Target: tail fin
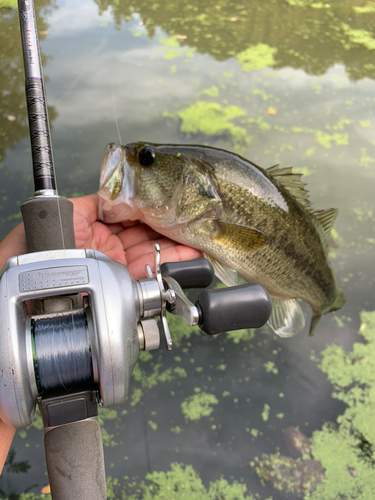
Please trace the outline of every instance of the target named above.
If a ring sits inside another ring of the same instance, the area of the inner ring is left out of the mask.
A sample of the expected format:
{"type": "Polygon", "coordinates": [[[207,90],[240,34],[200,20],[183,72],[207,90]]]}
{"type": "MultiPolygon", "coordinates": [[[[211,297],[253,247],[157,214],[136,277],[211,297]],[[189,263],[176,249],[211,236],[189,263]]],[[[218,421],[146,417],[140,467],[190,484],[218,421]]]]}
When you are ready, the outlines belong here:
{"type": "Polygon", "coordinates": [[[343,307],[346,301],[346,298],[344,293],[341,289],[337,288],[338,292],[335,300],[328,310],[324,312],[332,312],[337,310],[343,307]]]}

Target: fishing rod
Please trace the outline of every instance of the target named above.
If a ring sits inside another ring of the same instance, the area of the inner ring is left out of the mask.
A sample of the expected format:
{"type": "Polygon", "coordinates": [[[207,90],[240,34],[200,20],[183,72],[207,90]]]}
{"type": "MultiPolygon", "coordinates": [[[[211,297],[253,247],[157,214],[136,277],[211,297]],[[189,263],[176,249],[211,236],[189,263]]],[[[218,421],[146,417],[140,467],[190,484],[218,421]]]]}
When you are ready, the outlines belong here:
{"type": "Polygon", "coordinates": [[[266,323],[271,313],[271,303],[267,292],[257,284],[247,284],[236,287],[202,291],[193,305],[184,294],[182,287],[207,287],[213,279],[213,267],[204,259],[189,262],[160,264],[160,247],[155,245],[155,273],[147,266],[148,278],[134,282],[126,268],[98,251],[75,249],[72,203],[58,195],[57,191],[33,0],[18,0],[26,82],[26,93],[35,188],[34,196],[26,201],[21,208],[24,223],[28,253],[8,259],[0,275],[0,418],[8,425],[19,428],[31,425],[38,404],[45,431],[44,441],[48,475],[53,500],[101,500],[106,498],[104,458],[100,428],[97,420],[98,406],[111,407],[122,403],[128,394],[130,378],[140,351],[156,349],[160,347],[159,319],[167,350],[173,349],[166,315],[167,311],[184,319],[192,326],[198,325],[204,332],[213,335],[224,331],[259,327],[266,323]],[[26,304],[33,301],[34,309],[30,314],[26,304]]]}
{"type": "Polygon", "coordinates": [[[75,248],[75,243],[73,221],[73,205],[65,198],[58,197],[50,136],[50,131],[43,79],[34,4],[33,0],[18,0],[18,4],[26,81],[25,87],[29,124],[35,191],[34,196],[22,205],[22,216],[24,220],[28,252],[66,248],[75,248]]]}

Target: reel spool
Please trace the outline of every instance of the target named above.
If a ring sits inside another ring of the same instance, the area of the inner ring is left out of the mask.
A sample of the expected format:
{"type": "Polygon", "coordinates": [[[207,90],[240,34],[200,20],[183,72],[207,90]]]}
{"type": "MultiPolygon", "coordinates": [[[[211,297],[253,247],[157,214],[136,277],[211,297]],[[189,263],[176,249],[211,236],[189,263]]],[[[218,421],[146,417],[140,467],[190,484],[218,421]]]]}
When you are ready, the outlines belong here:
{"type": "Polygon", "coordinates": [[[138,296],[136,286],[125,267],[97,251],[71,250],[30,253],[9,259],[3,269],[0,284],[0,373],[0,418],[6,423],[14,427],[26,427],[32,422],[35,410],[35,402],[39,404],[44,423],[48,427],[83,419],[96,415],[98,400],[105,408],[121,403],[127,395],[130,378],[139,353],[138,329],[139,313],[138,296]],[[84,294],[82,308],[32,316],[28,314],[25,302],[39,300],[49,301],[52,309],[60,299],[84,294]]]}
{"type": "Polygon", "coordinates": [[[84,310],[61,313],[54,317],[34,316],[31,321],[31,331],[33,346],[35,376],[39,395],[60,392],[72,392],[78,389],[87,388],[94,388],[92,361],[87,320],[84,310]]]}

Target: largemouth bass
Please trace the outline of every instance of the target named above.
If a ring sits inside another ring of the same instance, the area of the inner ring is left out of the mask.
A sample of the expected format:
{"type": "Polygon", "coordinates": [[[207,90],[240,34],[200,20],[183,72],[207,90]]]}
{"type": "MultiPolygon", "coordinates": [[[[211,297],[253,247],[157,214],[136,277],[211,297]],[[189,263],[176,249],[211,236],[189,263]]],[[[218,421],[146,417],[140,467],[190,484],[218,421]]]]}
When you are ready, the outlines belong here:
{"type": "Polygon", "coordinates": [[[292,167],[281,168],[277,166],[264,169],[235,154],[210,147],[148,144],[139,142],[121,146],[110,144],[106,148],[101,169],[100,184],[100,218],[107,223],[138,219],[169,238],[201,250],[214,266],[215,274],[227,285],[235,285],[238,275],[246,280],[259,283],[266,289],[272,298],[273,306],[269,324],[279,336],[292,336],[304,327],[304,315],[296,299],[302,299],[309,303],[313,312],[310,328],[311,334],[322,315],[340,308],[345,304],[345,295],[338,286],[332,269],[327,259],[328,247],[327,241],[338,211],[334,209],[313,211],[299,174],[293,173],[292,167]]]}

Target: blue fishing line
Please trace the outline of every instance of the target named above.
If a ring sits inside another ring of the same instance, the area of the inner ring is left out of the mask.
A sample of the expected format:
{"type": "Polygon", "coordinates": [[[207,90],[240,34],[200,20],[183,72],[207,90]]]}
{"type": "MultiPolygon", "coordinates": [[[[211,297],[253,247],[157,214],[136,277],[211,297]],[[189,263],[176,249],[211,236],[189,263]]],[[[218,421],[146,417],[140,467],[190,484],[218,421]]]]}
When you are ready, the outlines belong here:
{"type": "Polygon", "coordinates": [[[92,384],[93,378],[90,347],[89,343],[86,319],[83,312],[58,315],[53,318],[42,318],[34,319],[32,326],[35,350],[35,369],[39,391],[50,391],[62,389],[69,391],[75,386],[92,384]]]}

